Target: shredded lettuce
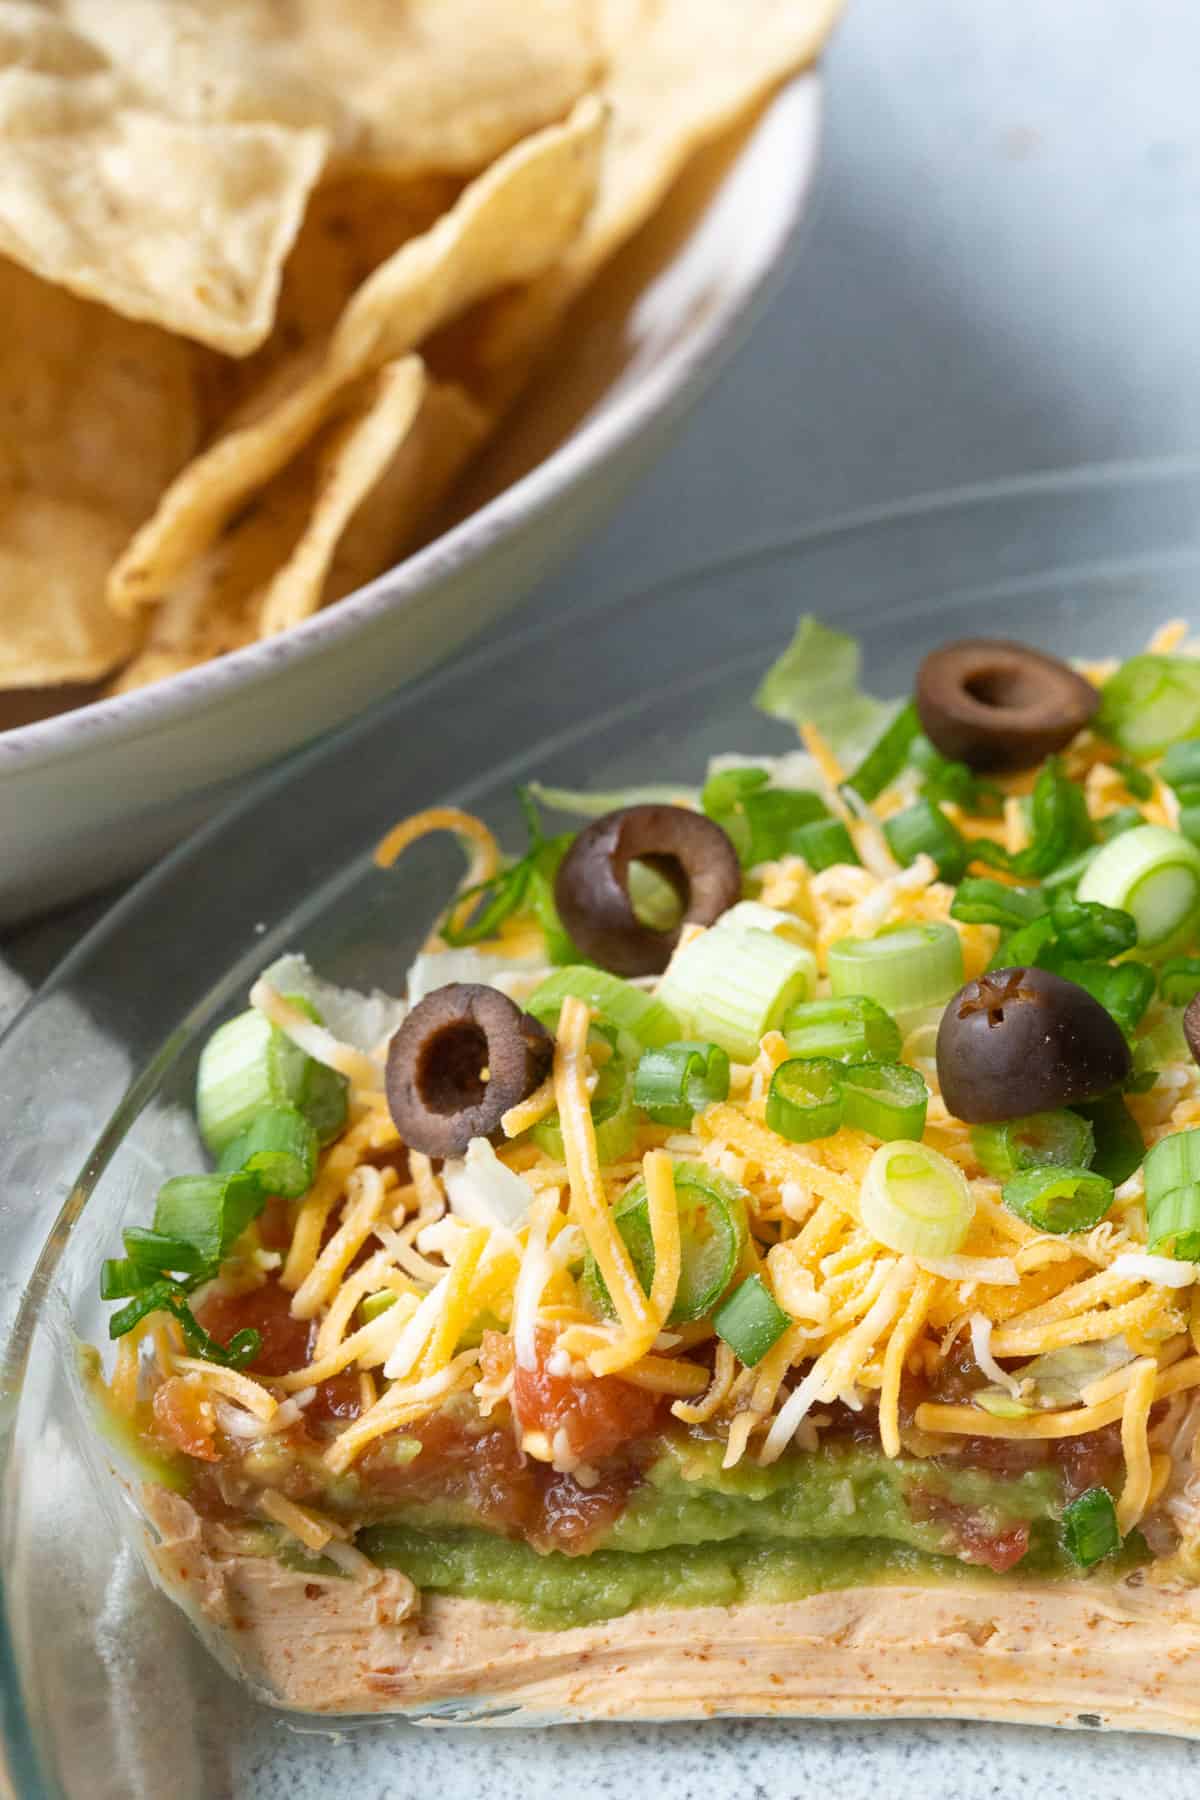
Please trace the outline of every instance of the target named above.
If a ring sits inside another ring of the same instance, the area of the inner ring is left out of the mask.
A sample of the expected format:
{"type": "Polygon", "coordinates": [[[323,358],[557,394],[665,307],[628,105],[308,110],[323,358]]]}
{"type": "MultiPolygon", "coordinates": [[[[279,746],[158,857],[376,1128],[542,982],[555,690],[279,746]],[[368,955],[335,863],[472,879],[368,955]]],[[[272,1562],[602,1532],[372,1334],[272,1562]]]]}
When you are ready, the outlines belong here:
{"type": "Polygon", "coordinates": [[[528,791],[538,803],[552,810],[587,818],[596,818],[614,810],[640,804],[665,804],[695,807],[700,803],[698,789],[672,784],[651,784],[604,791],[577,790],[548,786],[536,781],[527,784],[528,791]]]}
{"type": "Polygon", "coordinates": [[[816,726],[844,767],[855,763],[876,743],[901,707],[902,701],[883,702],[863,692],[859,685],[861,651],[855,639],[832,630],[810,614],[802,616],[790,645],[765,674],[753,701],[760,710],[800,728],[804,723],[816,726]]]}
{"type": "Polygon", "coordinates": [[[551,972],[545,956],[500,955],[469,948],[419,953],[408,971],[407,986],[409,1004],[414,1006],[437,988],[450,983],[464,982],[496,987],[518,1001],[522,1000],[551,972]]]}
{"type": "Polygon", "coordinates": [[[707,767],[707,778],[741,768],[755,768],[765,771],[773,788],[795,791],[809,790],[818,792],[823,789],[823,778],[814,759],[801,749],[778,757],[736,753],[721,753],[710,757],[707,767]]]}
{"type": "Polygon", "coordinates": [[[285,954],[264,971],[264,979],[278,991],[289,996],[300,996],[316,1008],[321,1020],[334,1036],[360,1050],[371,1052],[397,1029],[407,1010],[403,1002],[376,989],[367,994],[338,986],[317,975],[302,954],[285,954]]]}

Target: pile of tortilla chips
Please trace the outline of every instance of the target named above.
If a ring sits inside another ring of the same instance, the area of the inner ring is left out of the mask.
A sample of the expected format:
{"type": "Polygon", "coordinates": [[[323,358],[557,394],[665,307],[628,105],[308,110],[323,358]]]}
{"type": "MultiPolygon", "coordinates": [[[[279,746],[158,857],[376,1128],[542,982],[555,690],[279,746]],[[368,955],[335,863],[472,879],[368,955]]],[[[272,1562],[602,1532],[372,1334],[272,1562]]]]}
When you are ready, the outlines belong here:
{"type": "Polygon", "coordinates": [[[686,161],[819,51],[838,0],[220,0],[0,0],[0,672],[0,690],[142,685],[291,627],[394,564],[405,552],[514,399],[573,298],[657,208],[686,161]],[[437,333],[436,374],[425,361],[437,333]]]}

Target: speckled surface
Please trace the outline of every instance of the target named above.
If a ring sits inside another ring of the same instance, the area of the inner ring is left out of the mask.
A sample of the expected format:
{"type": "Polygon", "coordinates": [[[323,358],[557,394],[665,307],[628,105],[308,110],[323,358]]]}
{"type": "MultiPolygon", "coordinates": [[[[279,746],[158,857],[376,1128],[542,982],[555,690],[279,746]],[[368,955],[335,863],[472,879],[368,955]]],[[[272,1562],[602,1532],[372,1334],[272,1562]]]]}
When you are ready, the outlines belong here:
{"type": "Polygon", "coordinates": [[[327,1745],[290,1735],[285,1726],[267,1732],[237,1770],[241,1792],[261,1800],[317,1800],[317,1796],[354,1795],[356,1800],[410,1800],[438,1794],[448,1800],[551,1800],[569,1783],[571,1800],[629,1800],[640,1788],[658,1800],[786,1800],[822,1791],[841,1800],[953,1795],[959,1800],[1011,1800],[1023,1792],[1034,1800],[1124,1800],[1146,1781],[1164,1798],[1193,1792],[1199,1756],[1192,1746],[1123,1734],[1094,1736],[944,1723],[843,1725],[730,1720],[701,1726],[575,1727],[543,1732],[406,1730],[381,1741],[366,1735],[327,1745]]]}

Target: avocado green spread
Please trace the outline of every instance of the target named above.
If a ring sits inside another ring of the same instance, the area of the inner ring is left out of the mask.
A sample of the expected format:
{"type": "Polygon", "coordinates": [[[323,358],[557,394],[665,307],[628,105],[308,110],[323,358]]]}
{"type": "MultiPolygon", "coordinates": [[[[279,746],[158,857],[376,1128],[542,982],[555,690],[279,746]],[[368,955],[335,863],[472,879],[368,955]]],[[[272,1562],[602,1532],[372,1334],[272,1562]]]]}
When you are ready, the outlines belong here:
{"type": "Polygon", "coordinates": [[[1074,1571],[1064,1560],[1056,1522],[1063,1503],[1061,1476],[1050,1466],[1014,1476],[904,1459],[892,1461],[864,1447],[832,1447],[788,1457],[769,1467],[720,1468],[721,1446],[680,1441],[664,1450],[623,1512],[585,1555],[541,1554],[528,1545],[466,1525],[459,1513],[438,1522],[428,1504],[364,1528],[355,1541],[378,1563],[404,1570],[420,1588],[514,1604],[532,1625],[559,1628],[619,1615],[635,1608],[786,1600],[827,1589],[878,1581],[993,1576],[956,1555],[953,1508],[964,1508],[981,1531],[1000,1533],[1025,1524],[1032,1529],[1021,1573],[1052,1576],[1074,1571]]]}

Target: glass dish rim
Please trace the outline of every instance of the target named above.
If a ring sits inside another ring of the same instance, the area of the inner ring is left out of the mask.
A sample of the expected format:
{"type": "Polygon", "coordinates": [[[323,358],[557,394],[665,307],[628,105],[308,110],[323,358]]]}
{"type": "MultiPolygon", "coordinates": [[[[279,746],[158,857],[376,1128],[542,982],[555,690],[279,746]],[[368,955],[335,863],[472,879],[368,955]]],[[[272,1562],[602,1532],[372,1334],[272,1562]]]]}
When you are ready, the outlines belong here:
{"type": "Polygon", "coordinates": [[[638,587],[621,588],[590,604],[512,631],[501,641],[485,640],[375,704],[366,713],[287,757],[276,767],[257,775],[246,791],[184,839],[141,876],[91,927],[22,1003],[0,1033],[0,1059],[11,1037],[43,999],[57,991],[147,900],[153,901],[155,887],[238,819],[316,763],[334,755],[374,729],[391,708],[398,711],[437,691],[438,687],[482,670],[502,649],[505,654],[530,650],[624,605],[653,602],[698,581],[909,521],[963,512],[970,508],[1129,486],[1148,487],[1160,482],[1200,481],[1200,455],[1181,455],[1162,458],[1120,459],[1002,477],[849,509],[786,534],[766,534],[720,556],[699,559],[675,573],[638,587]]]}

